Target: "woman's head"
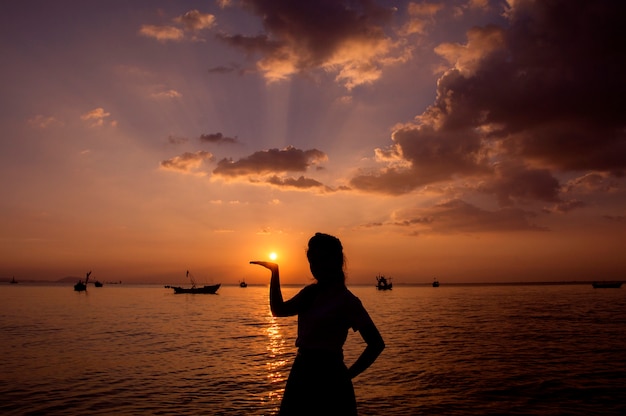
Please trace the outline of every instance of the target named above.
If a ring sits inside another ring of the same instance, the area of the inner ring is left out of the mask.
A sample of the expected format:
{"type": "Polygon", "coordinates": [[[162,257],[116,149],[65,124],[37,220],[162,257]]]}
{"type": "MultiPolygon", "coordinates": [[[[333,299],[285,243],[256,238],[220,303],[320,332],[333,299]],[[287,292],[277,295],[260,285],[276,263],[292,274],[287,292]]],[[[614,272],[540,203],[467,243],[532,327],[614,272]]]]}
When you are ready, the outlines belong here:
{"type": "Polygon", "coordinates": [[[314,277],[318,282],[345,281],[345,276],[344,271],[345,261],[342,244],[339,239],[331,235],[321,233],[317,233],[308,241],[307,257],[310,265],[310,269],[314,277]]]}

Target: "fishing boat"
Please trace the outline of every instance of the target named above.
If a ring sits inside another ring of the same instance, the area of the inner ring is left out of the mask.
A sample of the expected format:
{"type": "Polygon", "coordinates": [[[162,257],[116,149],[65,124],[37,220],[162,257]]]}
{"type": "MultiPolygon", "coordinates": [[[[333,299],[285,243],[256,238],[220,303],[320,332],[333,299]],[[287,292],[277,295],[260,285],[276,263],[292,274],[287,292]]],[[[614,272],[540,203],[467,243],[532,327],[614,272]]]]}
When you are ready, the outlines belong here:
{"type": "Polygon", "coordinates": [[[440,285],[438,280],[435,278],[432,284],[432,287],[439,287],[439,285],[440,285]]]}
{"type": "Polygon", "coordinates": [[[220,288],[221,284],[209,285],[205,285],[201,287],[198,287],[192,274],[187,270],[186,275],[190,280],[192,285],[190,288],[186,288],[174,286],[171,286],[175,294],[187,293],[196,294],[215,294],[219,288],[220,288]]]}
{"type": "Polygon", "coordinates": [[[380,274],[376,276],[377,283],[375,287],[379,290],[390,290],[392,289],[392,285],[391,278],[388,278],[383,275],[380,274]]]}
{"type": "Polygon", "coordinates": [[[99,281],[95,281],[94,284],[95,287],[103,287],[103,283],[99,281]]]}
{"type": "Polygon", "coordinates": [[[90,271],[86,273],[85,281],[79,280],[74,286],[74,291],[78,291],[78,292],[82,291],[86,291],[87,287],[87,285],[91,272],[92,271],[90,271]]]}
{"type": "Polygon", "coordinates": [[[248,286],[246,282],[244,281],[246,280],[242,280],[241,282],[240,280],[239,286],[242,288],[246,288],[248,286]]]}
{"type": "Polygon", "coordinates": [[[619,288],[623,285],[621,281],[593,281],[592,284],[593,288],[619,288]]]}

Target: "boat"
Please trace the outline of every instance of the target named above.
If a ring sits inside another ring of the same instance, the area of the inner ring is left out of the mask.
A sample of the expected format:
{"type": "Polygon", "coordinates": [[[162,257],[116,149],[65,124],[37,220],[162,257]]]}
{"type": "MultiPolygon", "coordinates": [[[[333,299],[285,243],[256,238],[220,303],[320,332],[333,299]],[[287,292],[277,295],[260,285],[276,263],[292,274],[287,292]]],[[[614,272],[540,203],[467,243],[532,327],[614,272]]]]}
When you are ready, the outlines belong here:
{"type": "Polygon", "coordinates": [[[84,282],[81,280],[74,285],[74,291],[78,291],[78,292],[82,291],[86,291],[87,287],[87,285],[91,272],[92,271],[90,271],[86,273],[85,281],[84,282]]]}
{"type": "Polygon", "coordinates": [[[12,284],[16,284],[18,283],[13,275],[11,282],[10,280],[11,285],[12,284]]]}
{"type": "Polygon", "coordinates": [[[440,285],[438,280],[435,278],[432,284],[432,287],[439,287],[439,285],[440,285]]]}
{"type": "Polygon", "coordinates": [[[217,290],[220,288],[221,284],[207,285],[200,287],[197,286],[194,278],[192,274],[187,270],[186,275],[190,280],[192,284],[191,288],[186,288],[175,286],[171,286],[175,294],[187,293],[194,294],[216,294],[217,290]]]}
{"type": "Polygon", "coordinates": [[[242,280],[241,282],[240,280],[239,286],[242,288],[246,288],[248,286],[246,282],[244,281],[246,280],[242,280]]]}
{"type": "Polygon", "coordinates": [[[207,285],[200,287],[183,288],[181,287],[172,287],[175,294],[187,293],[196,294],[216,294],[217,290],[220,288],[221,284],[216,284],[214,285],[207,285]]]}
{"type": "Polygon", "coordinates": [[[376,286],[378,290],[390,290],[392,289],[392,285],[391,278],[388,278],[383,275],[380,274],[376,276],[377,284],[376,286]]]}
{"type": "Polygon", "coordinates": [[[592,284],[593,288],[619,288],[621,287],[623,282],[619,281],[593,281],[592,284]]]}
{"type": "Polygon", "coordinates": [[[95,281],[94,284],[95,287],[103,287],[103,283],[99,281],[95,281]]]}

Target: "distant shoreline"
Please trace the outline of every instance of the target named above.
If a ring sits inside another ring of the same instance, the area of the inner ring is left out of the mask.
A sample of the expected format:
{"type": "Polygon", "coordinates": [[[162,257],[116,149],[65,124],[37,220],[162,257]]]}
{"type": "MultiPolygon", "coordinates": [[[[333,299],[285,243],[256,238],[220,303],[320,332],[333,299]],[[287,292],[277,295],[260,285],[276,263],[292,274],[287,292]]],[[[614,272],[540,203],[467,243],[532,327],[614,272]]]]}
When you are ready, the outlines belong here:
{"type": "MultiPolygon", "coordinates": [[[[560,285],[591,285],[595,280],[587,280],[583,281],[553,281],[513,282],[440,282],[440,287],[481,286],[537,286],[560,285]]],[[[18,280],[18,284],[57,285],[66,285],[75,283],[64,279],[60,281],[36,280],[18,280]]],[[[121,286],[160,286],[165,283],[143,282],[127,282],[122,284],[121,282],[103,282],[108,285],[121,286]]],[[[432,286],[432,282],[410,283],[405,283],[395,281],[393,286],[400,287],[413,287],[432,286]]],[[[375,283],[353,283],[347,282],[348,287],[365,287],[370,286],[374,287],[375,283]]],[[[303,282],[304,283],[281,284],[285,287],[300,287],[311,282],[303,282]]],[[[11,278],[0,279],[0,284],[10,284],[11,278]]],[[[223,286],[239,286],[239,283],[234,282],[232,283],[223,283],[223,286]]],[[[247,286],[259,286],[264,287],[269,284],[254,284],[252,283],[247,286]]],[[[600,280],[603,281],[619,282],[623,280],[600,280]]]]}

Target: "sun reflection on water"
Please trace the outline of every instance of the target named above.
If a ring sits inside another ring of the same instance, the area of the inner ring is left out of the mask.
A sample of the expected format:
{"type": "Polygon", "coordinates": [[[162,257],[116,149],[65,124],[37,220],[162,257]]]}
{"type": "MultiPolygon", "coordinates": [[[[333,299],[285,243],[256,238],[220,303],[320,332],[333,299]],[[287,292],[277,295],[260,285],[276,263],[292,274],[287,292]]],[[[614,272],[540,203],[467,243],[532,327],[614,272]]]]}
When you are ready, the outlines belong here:
{"type": "Polygon", "coordinates": [[[268,325],[266,329],[266,333],[269,339],[267,346],[269,360],[266,364],[266,368],[268,369],[268,377],[272,383],[277,383],[285,380],[285,376],[282,371],[288,361],[285,358],[285,339],[282,334],[280,326],[274,317],[270,315],[268,318],[268,325]]]}
{"type": "Polygon", "coordinates": [[[282,330],[276,319],[270,314],[268,314],[267,321],[267,325],[265,330],[268,340],[266,347],[268,360],[265,364],[267,371],[266,376],[269,383],[273,388],[268,391],[264,397],[263,401],[267,403],[272,403],[277,410],[282,399],[287,371],[287,358],[285,354],[286,350],[286,340],[282,333],[282,330]]]}

